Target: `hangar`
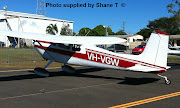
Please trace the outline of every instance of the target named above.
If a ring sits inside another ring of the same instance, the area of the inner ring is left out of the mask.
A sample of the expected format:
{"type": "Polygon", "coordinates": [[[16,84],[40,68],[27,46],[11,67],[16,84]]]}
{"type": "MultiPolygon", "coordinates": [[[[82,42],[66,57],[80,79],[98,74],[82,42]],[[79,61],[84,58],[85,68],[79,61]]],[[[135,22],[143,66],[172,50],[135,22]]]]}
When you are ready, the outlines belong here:
{"type": "MultiPolygon", "coordinates": [[[[10,11],[0,10],[0,30],[8,30],[17,31],[30,32],[37,33],[46,34],[46,28],[51,24],[56,24],[58,28],[58,34],[60,34],[61,27],[64,25],[68,24],[71,30],[72,29],[73,31],[73,21],[62,20],[60,19],[50,18],[43,15],[32,14],[26,13],[16,12],[10,11]]],[[[11,40],[9,40],[7,36],[3,36],[3,38],[0,38],[0,44],[6,47],[8,47],[13,44],[12,43],[11,40]]],[[[32,40],[26,40],[28,39],[20,40],[18,38],[17,42],[18,44],[21,40],[22,41],[26,43],[26,45],[31,46],[32,44],[32,40]]],[[[19,44],[18,45],[19,47],[19,44]]]]}

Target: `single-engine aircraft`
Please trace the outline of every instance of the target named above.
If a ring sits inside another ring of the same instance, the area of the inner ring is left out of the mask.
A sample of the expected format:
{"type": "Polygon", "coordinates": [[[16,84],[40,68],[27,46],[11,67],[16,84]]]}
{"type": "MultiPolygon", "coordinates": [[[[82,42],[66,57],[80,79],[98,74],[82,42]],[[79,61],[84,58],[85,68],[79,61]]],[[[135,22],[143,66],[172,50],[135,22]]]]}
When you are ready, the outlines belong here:
{"type": "Polygon", "coordinates": [[[49,76],[49,72],[45,69],[53,62],[57,62],[64,63],[63,67],[62,65],[62,70],[68,72],[75,72],[75,69],[67,64],[79,65],[84,66],[89,66],[102,68],[106,68],[126,70],[143,72],[150,73],[155,73],[160,77],[164,78],[166,84],[171,84],[170,80],[168,80],[166,76],[163,76],[159,74],[164,72],[171,67],[167,66],[167,57],[169,36],[165,33],[157,30],[150,34],[151,35],[142,54],[139,55],[121,54],[116,53],[108,51],[108,50],[97,47],[96,45],[107,44],[114,44],[122,42],[125,42],[126,40],[121,38],[115,37],[99,37],[95,36],[91,37],[92,36],[62,36],[45,34],[29,33],[25,32],[9,31],[0,31],[0,35],[2,35],[19,38],[33,39],[34,40],[34,44],[37,49],[37,50],[41,55],[43,58],[49,60],[48,64],[43,68],[35,68],[34,70],[35,74],[42,76],[49,76]]]}

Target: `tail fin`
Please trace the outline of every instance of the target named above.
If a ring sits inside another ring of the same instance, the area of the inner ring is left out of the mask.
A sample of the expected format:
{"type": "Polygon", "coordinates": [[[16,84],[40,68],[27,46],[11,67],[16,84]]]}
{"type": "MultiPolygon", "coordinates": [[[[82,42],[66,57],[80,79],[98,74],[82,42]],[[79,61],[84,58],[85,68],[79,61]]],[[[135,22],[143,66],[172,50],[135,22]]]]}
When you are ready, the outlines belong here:
{"type": "Polygon", "coordinates": [[[167,61],[168,45],[169,38],[168,34],[165,33],[157,30],[153,32],[150,37],[142,54],[140,55],[139,56],[142,62],[143,61],[147,63],[156,65],[164,68],[167,69],[167,61]]]}

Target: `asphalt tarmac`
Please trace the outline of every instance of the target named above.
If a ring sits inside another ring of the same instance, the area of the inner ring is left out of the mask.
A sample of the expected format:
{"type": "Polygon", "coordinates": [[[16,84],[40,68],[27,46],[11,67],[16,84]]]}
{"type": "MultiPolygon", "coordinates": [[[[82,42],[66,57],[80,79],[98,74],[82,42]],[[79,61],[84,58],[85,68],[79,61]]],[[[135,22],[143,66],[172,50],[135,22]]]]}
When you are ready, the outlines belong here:
{"type": "Polygon", "coordinates": [[[110,107],[115,108],[119,108],[124,105],[134,106],[136,108],[180,108],[180,64],[169,64],[172,68],[166,72],[162,74],[167,76],[171,81],[171,85],[166,85],[164,79],[159,77],[155,74],[140,73],[127,71],[107,69],[101,69],[89,67],[76,67],[77,74],[69,74],[64,72],[60,69],[49,69],[50,77],[40,77],[34,74],[32,69],[12,69],[0,68],[0,108],[106,108],[110,107]],[[144,99],[148,99],[148,101],[144,101],[144,99]],[[175,93],[174,96],[170,94],[175,93]],[[157,97],[161,95],[161,98],[157,97]],[[130,103],[134,101],[136,103],[130,103]]]}

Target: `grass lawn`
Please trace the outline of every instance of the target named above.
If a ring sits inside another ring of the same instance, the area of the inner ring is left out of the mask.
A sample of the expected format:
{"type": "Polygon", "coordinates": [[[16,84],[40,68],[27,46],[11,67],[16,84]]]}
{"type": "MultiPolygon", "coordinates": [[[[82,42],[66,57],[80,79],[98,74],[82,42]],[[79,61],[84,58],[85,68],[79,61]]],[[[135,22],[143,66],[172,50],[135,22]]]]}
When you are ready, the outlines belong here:
{"type": "Polygon", "coordinates": [[[43,59],[37,51],[33,49],[14,49],[0,48],[0,63],[7,63],[9,60],[10,64],[12,62],[18,62],[33,61],[38,61],[43,60],[43,59]]]}
{"type": "Polygon", "coordinates": [[[180,56],[168,56],[168,63],[179,63],[180,65],[180,56]]]}
{"type": "MultiPolygon", "coordinates": [[[[49,61],[45,61],[37,51],[33,49],[22,49],[24,48],[20,49],[10,48],[11,49],[5,48],[0,48],[0,68],[29,68],[44,67],[48,62],[49,61]],[[8,64],[8,59],[9,59],[9,63],[8,64]],[[9,58],[8,57],[9,55],[9,58]]],[[[54,67],[60,67],[61,65],[61,63],[54,63],[56,62],[52,63],[49,67],[49,68],[54,67]]]]}
{"type": "MultiPolygon", "coordinates": [[[[49,62],[47,61],[39,61],[37,62],[23,62],[9,63],[2,63],[0,64],[0,68],[23,68],[32,69],[38,67],[42,67],[42,68],[49,62]]],[[[48,67],[48,68],[57,67],[61,67],[61,63],[58,63],[54,62],[49,66],[48,67]]]]}

